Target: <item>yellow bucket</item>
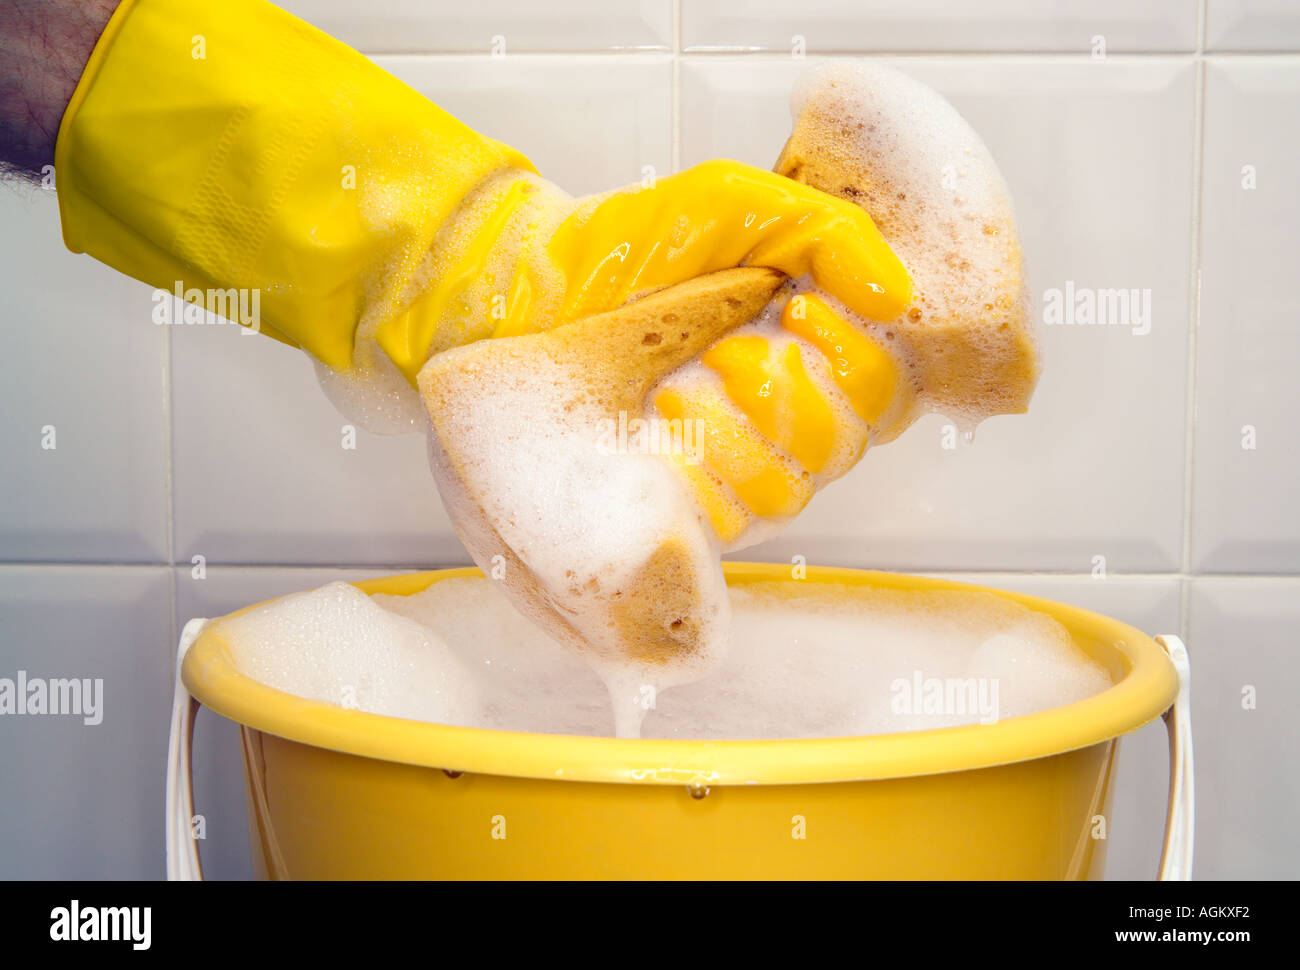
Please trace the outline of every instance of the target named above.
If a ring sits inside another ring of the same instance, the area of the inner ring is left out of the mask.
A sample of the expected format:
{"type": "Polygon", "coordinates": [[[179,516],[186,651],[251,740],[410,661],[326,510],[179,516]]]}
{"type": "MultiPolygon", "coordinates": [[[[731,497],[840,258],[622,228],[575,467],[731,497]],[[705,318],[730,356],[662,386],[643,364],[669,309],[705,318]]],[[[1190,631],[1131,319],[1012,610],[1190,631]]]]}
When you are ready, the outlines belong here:
{"type": "MultiPolygon", "coordinates": [[[[863,737],[761,741],[634,740],[518,733],[449,726],[377,715],[298,698],[255,682],[234,668],[229,647],[206,621],[191,621],[182,639],[169,776],[169,873],[181,878],[198,874],[197,847],[190,833],[189,739],[198,702],[241,725],[251,842],[259,876],[280,879],[579,879],[584,878],[707,879],[1083,879],[1102,875],[1119,737],[1170,711],[1179,695],[1182,650],[1105,616],[1043,599],[938,580],[854,570],[812,567],[796,582],[785,565],[726,564],[728,585],[785,580],[792,591],[810,583],[846,587],[981,590],[1054,616],[1115,681],[1108,690],[1070,705],[989,724],[863,737]]],[[[480,575],[476,569],[451,569],[357,582],[365,593],[411,594],[448,577],[480,575]]],[[[1190,785],[1189,744],[1171,772],[1170,840],[1190,842],[1190,792],[1178,792],[1184,807],[1174,810],[1174,788],[1190,785]]]]}

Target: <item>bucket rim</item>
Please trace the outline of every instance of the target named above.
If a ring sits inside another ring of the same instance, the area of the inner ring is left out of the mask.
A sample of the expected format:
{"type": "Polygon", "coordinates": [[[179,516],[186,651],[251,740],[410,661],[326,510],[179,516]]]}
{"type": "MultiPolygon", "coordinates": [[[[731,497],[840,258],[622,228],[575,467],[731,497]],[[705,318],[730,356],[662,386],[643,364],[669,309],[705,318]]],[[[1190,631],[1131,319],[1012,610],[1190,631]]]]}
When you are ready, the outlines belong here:
{"type": "MultiPolygon", "coordinates": [[[[1082,608],[1026,594],[938,578],[838,567],[806,566],[804,583],[912,590],[949,590],[990,593],[1052,616],[1066,627],[1078,645],[1118,677],[1109,689],[1070,704],[990,723],[862,736],[756,740],[625,739],[557,734],[540,734],[439,724],[371,713],[298,697],[256,681],[239,671],[215,621],[207,623],[184,657],[180,677],[191,695],[209,709],[245,727],[307,745],[356,756],[454,772],[546,780],[661,785],[786,785],[895,779],[979,769],[1049,757],[1109,741],[1149,723],[1167,711],[1177,696],[1178,680],[1172,661],[1152,637],[1115,619],[1082,608]]],[[[484,576],[477,567],[457,567],[355,581],[350,584],[369,594],[409,595],[445,579],[484,576]]],[[[724,571],[729,585],[791,580],[788,564],[725,562],[724,571]]],[[[234,617],[274,601],[276,597],[226,614],[234,617]]]]}

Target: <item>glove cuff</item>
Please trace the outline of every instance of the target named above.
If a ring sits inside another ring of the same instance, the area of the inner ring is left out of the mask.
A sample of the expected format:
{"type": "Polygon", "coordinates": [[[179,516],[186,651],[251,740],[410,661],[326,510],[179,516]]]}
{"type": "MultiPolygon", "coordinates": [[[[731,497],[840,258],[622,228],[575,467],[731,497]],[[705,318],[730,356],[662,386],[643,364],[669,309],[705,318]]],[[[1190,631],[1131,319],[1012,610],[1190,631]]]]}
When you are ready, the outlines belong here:
{"type": "Polygon", "coordinates": [[[520,153],[476,133],[344,44],[262,0],[123,0],[95,48],[64,116],[56,145],[56,175],[65,245],[161,289],[259,290],[263,330],[305,349],[336,370],[351,367],[357,322],[398,313],[409,282],[442,225],[476,186],[504,168],[533,169],[520,153]]]}

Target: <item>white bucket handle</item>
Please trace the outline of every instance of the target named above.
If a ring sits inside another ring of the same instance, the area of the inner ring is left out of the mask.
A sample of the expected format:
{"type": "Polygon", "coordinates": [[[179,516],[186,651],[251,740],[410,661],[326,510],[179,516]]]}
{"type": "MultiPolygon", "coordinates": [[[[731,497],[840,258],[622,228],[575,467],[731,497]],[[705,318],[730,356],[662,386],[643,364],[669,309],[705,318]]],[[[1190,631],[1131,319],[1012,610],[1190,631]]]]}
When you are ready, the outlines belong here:
{"type": "MultiPolygon", "coordinates": [[[[178,644],[166,783],[166,853],[167,879],[174,881],[202,880],[201,862],[194,834],[193,785],[191,756],[194,725],[199,703],[190,696],[181,679],[181,668],[187,651],[210,621],[198,617],[187,622],[178,644]]],[[[1169,881],[1191,880],[1194,844],[1194,781],[1191,713],[1189,696],[1190,664],[1186,647],[1178,636],[1166,635],[1155,638],[1171,659],[1178,674],[1179,688],[1175,702],[1163,716],[1168,730],[1170,755],[1169,789],[1164,842],[1158,878],[1169,881]]]]}
{"type": "Polygon", "coordinates": [[[181,679],[181,667],[188,650],[208,623],[208,619],[196,618],[186,624],[178,644],[168,756],[166,791],[166,857],[167,879],[173,881],[194,881],[202,879],[201,861],[193,831],[194,819],[193,802],[192,743],[194,726],[199,703],[190,696],[181,679]]]}
{"type": "Polygon", "coordinates": [[[1194,825],[1195,809],[1193,747],[1190,696],[1190,662],[1186,646],[1179,637],[1172,635],[1156,636],[1156,641],[1168,654],[1178,674],[1179,688],[1175,702],[1164,715],[1169,741],[1169,789],[1164,842],[1158,878],[1165,881],[1189,881],[1192,876],[1194,845],[1194,825]]]}

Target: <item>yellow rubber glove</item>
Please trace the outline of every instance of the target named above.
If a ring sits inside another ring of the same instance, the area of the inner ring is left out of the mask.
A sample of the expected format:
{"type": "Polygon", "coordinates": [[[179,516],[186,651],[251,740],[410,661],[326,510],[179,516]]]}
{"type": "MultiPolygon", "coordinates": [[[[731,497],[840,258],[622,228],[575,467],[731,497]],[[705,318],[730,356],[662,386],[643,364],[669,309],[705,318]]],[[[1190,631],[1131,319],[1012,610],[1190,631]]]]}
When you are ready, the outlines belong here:
{"type": "Polygon", "coordinates": [[[783,177],[729,161],[707,163],[649,186],[577,202],[537,176],[521,154],[473,131],[351,49],[262,0],[124,0],[96,48],[63,119],[55,153],[65,244],[157,287],[217,291],[240,287],[259,291],[262,330],[304,349],[336,371],[365,367],[377,343],[410,382],[432,353],[481,337],[537,331],[618,306],[631,296],[743,262],[812,276],[820,287],[868,317],[889,320],[908,304],[908,276],[864,210],[783,177]]]}
{"type": "Polygon", "coordinates": [[[815,294],[794,296],[781,309],[779,333],[771,336],[738,334],[722,338],[700,360],[718,379],[712,382],[687,381],[684,387],[670,377],[652,401],[657,415],[671,422],[693,421],[705,440],[697,442],[702,461],[692,461],[683,443],[670,457],[725,548],[737,548],[763,537],[749,532],[762,519],[784,522],[797,515],[820,488],[847,472],[861,457],[870,443],[888,441],[912,419],[913,395],[894,355],[863,333],[815,294]],[[839,391],[835,401],[827,397],[826,382],[839,391]],[[820,367],[825,376],[820,384],[809,372],[820,367]]]}

